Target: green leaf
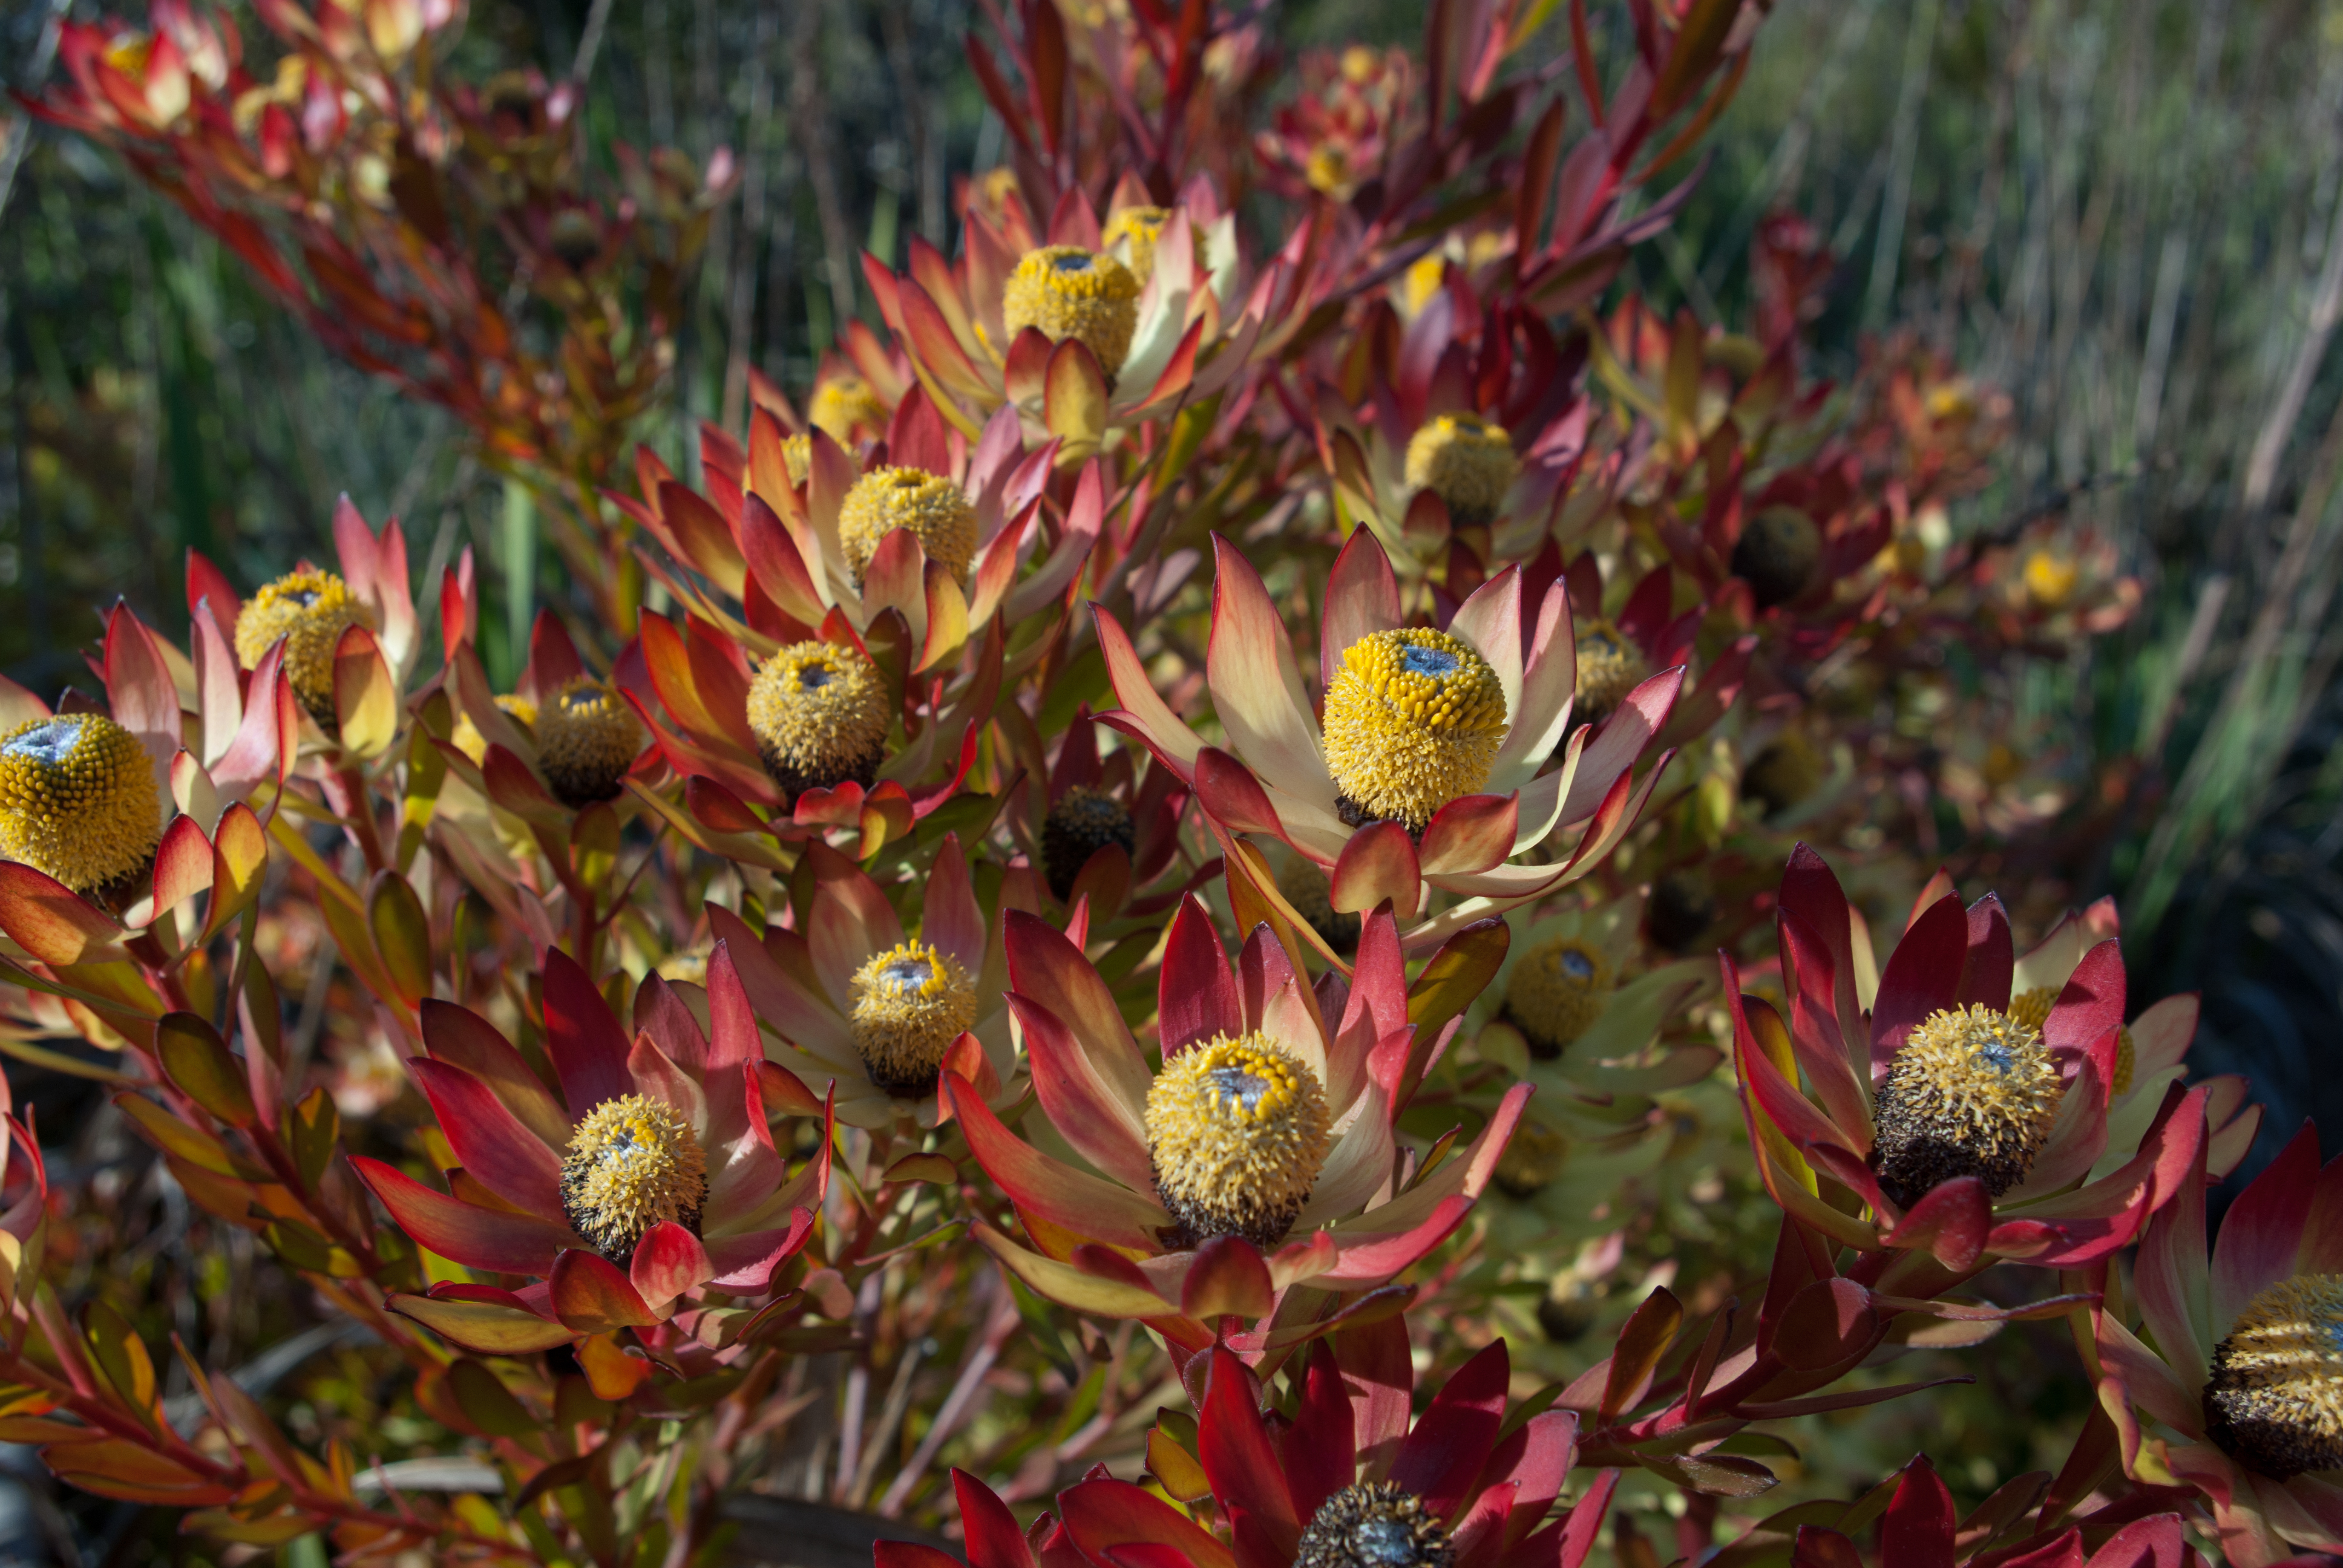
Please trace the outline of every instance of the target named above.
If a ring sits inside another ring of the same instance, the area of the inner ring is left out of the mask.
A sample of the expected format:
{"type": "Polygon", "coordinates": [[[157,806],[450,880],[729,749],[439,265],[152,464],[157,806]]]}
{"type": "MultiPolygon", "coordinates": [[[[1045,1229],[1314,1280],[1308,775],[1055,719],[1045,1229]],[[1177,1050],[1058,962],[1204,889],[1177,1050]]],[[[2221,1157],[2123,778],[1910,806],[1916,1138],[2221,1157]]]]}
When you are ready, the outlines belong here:
{"type": "Polygon", "coordinates": [[[489,1436],[518,1438],[531,1435],[539,1430],[539,1423],[488,1366],[469,1357],[458,1359],[448,1368],[449,1387],[465,1415],[483,1432],[489,1436]]]}
{"type": "Polygon", "coordinates": [[[243,1061],[232,1053],[207,1020],[194,1013],[182,1011],[167,1014],[156,1027],[156,1050],[167,1079],[191,1100],[219,1121],[241,1129],[250,1127],[257,1117],[243,1061]]]}
{"type": "Polygon", "coordinates": [[[125,1403],[143,1420],[152,1422],[155,1410],[156,1380],[152,1359],[128,1323],[111,1305],[95,1301],[83,1310],[84,1334],[98,1368],[125,1403]]]}
{"type": "Polygon", "coordinates": [[[316,1191],[337,1151],[339,1128],[338,1111],[329,1092],[322,1087],[314,1090],[294,1107],[286,1127],[292,1155],[306,1188],[316,1191]]]}
{"type": "Polygon", "coordinates": [[[407,880],[395,870],[386,869],[376,874],[368,891],[368,926],[385,970],[401,1000],[412,1010],[430,993],[432,958],[429,920],[419,898],[407,880]]]}

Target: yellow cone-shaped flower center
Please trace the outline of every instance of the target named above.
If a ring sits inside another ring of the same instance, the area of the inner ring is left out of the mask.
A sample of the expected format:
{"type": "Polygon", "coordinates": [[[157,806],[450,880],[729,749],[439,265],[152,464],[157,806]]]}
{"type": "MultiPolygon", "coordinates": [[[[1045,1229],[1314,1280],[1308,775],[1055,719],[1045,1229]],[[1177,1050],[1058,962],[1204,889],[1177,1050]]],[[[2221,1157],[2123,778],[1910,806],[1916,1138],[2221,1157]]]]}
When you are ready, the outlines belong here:
{"type": "Polygon", "coordinates": [[[748,700],[748,719],[767,769],[791,797],[809,789],[830,788],[850,779],[870,786],[883,754],[890,718],[885,681],[875,665],[853,648],[820,641],[785,645],[768,658],[752,681],[748,700]]]}
{"type": "MultiPolygon", "coordinates": [[[[848,375],[830,377],[816,388],[809,405],[809,422],[850,450],[854,445],[858,429],[884,430],[889,419],[888,408],[864,379],[858,376],[848,375]]],[[[793,471],[792,478],[802,482],[793,471]]]]}
{"type": "Polygon", "coordinates": [[[892,1095],[915,1097],[933,1091],[943,1057],[953,1041],[974,1023],[979,1010],[975,980],[958,960],[931,944],[909,941],[872,956],[851,977],[851,1036],[873,1082],[892,1095]]]}
{"type": "Polygon", "coordinates": [[[1141,284],[1131,269],[1111,256],[1061,244],[1027,253],[1008,280],[1003,296],[1003,323],[1011,340],[1026,327],[1035,327],[1053,342],[1078,340],[1088,347],[1110,379],[1123,366],[1135,328],[1141,284]]]}
{"type": "Polygon", "coordinates": [[[1453,520],[1461,524],[1485,523],[1494,517],[1513,482],[1519,467],[1509,435],[1503,427],[1471,414],[1443,414],[1418,428],[1408,444],[1404,475],[1411,488],[1429,490],[1444,503],[1453,520]]]}
{"type": "Polygon", "coordinates": [[[2253,1299],[2216,1349],[2203,1402],[2208,1437],[2233,1459],[2265,1476],[2282,1481],[2306,1471],[2343,1468],[2343,1276],[2301,1274],[2268,1287],[2253,1299]]]}
{"type": "Polygon", "coordinates": [[[617,796],[625,772],[642,749],[645,734],[632,709],[608,684],[582,675],[567,682],[542,711],[535,726],[541,768],[556,796],[573,809],[617,796]]]}
{"type": "Polygon", "coordinates": [[[781,446],[783,462],[789,482],[793,487],[806,485],[809,473],[811,447],[809,435],[799,434],[784,437],[781,446]]]}
{"type": "Polygon", "coordinates": [[[560,1184],[565,1211],[571,1227],[612,1262],[625,1263],[644,1234],[659,1223],[676,1222],[698,1233],[707,1187],[704,1151],[686,1119],[667,1101],[640,1093],[600,1102],[575,1126],[563,1157],[560,1184]]]}
{"type": "Polygon", "coordinates": [[[1417,628],[1373,633],[1347,648],[1327,690],[1323,728],[1327,765],[1339,790],[1338,808],[1353,825],[1375,819],[1397,820],[1419,834],[1442,806],[1483,787],[1508,728],[1504,693],[1495,672],[1470,646],[1450,634],[1417,628]]]}
{"type": "MultiPolygon", "coordinates": [[[[2038,1032],[2042,1029],[2060,993],[2060,987],[2036,987],[2017,994],[2012,1000],[2009,1016],[2038,1032]]],[[[2136,1068],[2136,1044],[2131,1031],[2127,1025],[2118,1030],[2117,1051],[2109,1086],[2111,1094],[2120,1096],[2131,1088],[2136,1068]]]]}
{"type": "Polygon", "coordinates": [[[959,486],[947,478],[911,467],[884,467],[863,477],[850,489],[839,517],[840,541],[853,579],[860,586],[884,538],[894,528],[908,529],[919,539],[928,558],[944,565],[956,579],[965,578],[978,542],[975,510],[959,486]]]}
{"type": "Polygon", "coordinates": [[[1309,1198],[1330,1144],[1330,1118],[1323,1091],[1309,1068],[1256,1032],[1234,1040],[1221,1035],[1180,1053],[1165,1063],[1148,1092],[1143,1119],[1160,1199],[1177,1222],[1172,1244],[1187,1248],[1217,1235],[1240,1235],[1264,1248],[1282,1241],[1309,1198]]]}
{"type": "Polygon", "coordinates": [[[1110,216],[1101,231],[1101,249],[1111,250],[1119,241],[1124,244],[1130,271],[1141,288],[1151,279],[1158,240],[1172,215],[1169,209],[1153,206],[1124,207],[1110,216]]]}
{"type": "Polygon", "coordinates": [[[1872,1161],[1885,1192],[1906,1208],[1944,1181],[1976,1175],[1996,1199],[2021,1183],[2048,1136],[2064,1090],[2058,1072],[2035,1030],[2006,1014],[1980,1005],[1933,1013],[1914,1030],[1876,1090],[1875,1140],[1872,1161]]]}
{"type": "Polygon", "coordinates": [[[1504,999],[1504,1016],[1523,1032],[1533,1054],[1545,1060],[1558,1057],[1564,1047],[1578,1039],[1603,1012],[1611,986],[1613,967],[1604,950],[1574,937],[1554,937],[1534,947],[1515,966],[1504,999]]]}
{"type": "Polygon", "coordinates": [[[31,719],[0,737],[0,856],[35,867],[76,891],[93,892],[133,877],[150,860],[160,836],[159,798],[149,757],[136,737],[114,721],[96,714],[81,713],[31,719]]]}
{"type": "Polygon", "coordinates": [[[1295,1553],[1295,1568],[1452,1568],[1456,1550],[1445,1528],[1417,1497],[1392,1482],[1362,1482],[1338,1491],[1321,1506],[1302,1532],[1295,1553]]]}
{"type": "Polygon", "coordinates": [[[236,656],[243,668],[254,668],[269,648],[281,640],[286,644],[284,668],[302,705],[329,735],[338,730],[333,684],[335,649],[343,632],[353,624],[373,628],[372,613],[353,597],[344,580],[333,573],[314,569],[291,573],[265,586],[240,611],[234,635],[236,656]]]}
{"type": "Polygon", "coordinates": [[[1575,644],[1576,681],[1574,718],[1584,722],[1598,723],[1610,715],[1628,694],[1650,674],[1648,660],[1635,642],[1606,618],[1592,621],[1578,636],[1575,644]]]}

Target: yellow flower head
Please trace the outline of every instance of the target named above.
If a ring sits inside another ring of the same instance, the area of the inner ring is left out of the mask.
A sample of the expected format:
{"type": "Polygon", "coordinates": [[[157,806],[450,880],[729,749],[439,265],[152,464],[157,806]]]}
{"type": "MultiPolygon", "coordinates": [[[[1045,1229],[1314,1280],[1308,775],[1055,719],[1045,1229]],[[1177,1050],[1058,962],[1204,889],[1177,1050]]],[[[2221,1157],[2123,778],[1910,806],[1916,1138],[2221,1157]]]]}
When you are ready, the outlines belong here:
{"type": "Polygon", "coordinates": [[[1574,720],[1600,724],[1650,673],[1649,662],[1639,646],[1608,619],[1596,618],[1577,634],[1575,644],[1576,678],[1574,720]]]}
{"type": "Polygon", "coordinates": [[[1482,788],[1507,730],[1506,703],[1496,672],[1470,646],[1450,634],[1420,628],[1373,632],[1347,648],[1326,694],[1323,730],[1327,765],[1338,788],[1338,809],[1353,826],[1378,819],[1398,820],[1419,835],[1442,805],[1482,788]]]}
{"type": "MultiPolygon", "coordinates": [[[[2045,986],[2020,992],[2013,998],[2008,1016],[2025,1026],[2040,1032],[2056,1004],[2060,988],[2045,986]]],[[[2119,1096],[2130,1090],[2136,1069],[2136,1046],[2131,1030],[2126,1025],[2118,1030],[2117,1051],[2109,1088],[2111,1095],[2119,1096]]]]}
{"type": "Polygon", "coordinates": [[[2054,610],[2065,605],[2071,597],[2079,578],[2079,569],[2073,560],[2046,549],[2037,549],[2029,553],[2024,564],[2023,581],[2026,595],[2038,608],[2054,610]]]}
{"type": "Polygon", "coordinates": [[[1256,1032],[1235,1040],[1220,1035],[1179,1053],[1162,1066],[1149,1091],[1142,1117],[1160,1198],[1178,1223],[1172,1245],[1191,1248],[1216,1235],[1240,1235],[1265,1249],[1282,1242],[1307,1201],[1330,1146],[1330,1116],[1322,1088],[1309,1068],[1256,1032]]]}
{"type": "Polygon", "coordinates": [[[1134,827],[1128,809],[1111,793],[1090,786],[1072,787],[1047,813],[1041,836],[1044,870],[1052,893],[1062,901],[1071,898],[1075,881],[1091,856],[1111,844],[1120,845],[1127,855],[1135,848],[1134,827]]]}
{"type": "Polygon", "coordinates": [[[2064,1091],[2060,1076],[2036,1030],[2007,1014],[1975,1003],[1966,1010],[1938,1010],[1918,1024],[1893,1060],[1875,1093],[1875,1141],[1871,1161],[1885,1194],[1906,1208],[1945,1181],[1963,1176],[1977,1176],[1996,1199],[2021,1184],[2047,1139],[2064,1091]]]}
{"type": "Polygon", "coordinates": [[[873,1083],[894,1096],[921,1096],[933,1091],[944,1056],[953,1041],[974,1023],[979,1010],[975,980],[958,960],[931,944],[906,941],[866,960],[851,979],[850,1034],[873,1083]]]}
{"type": "Polygon", "coordinates": [[[137,739],[113,720],[89,712],[30,719],[0,737],[0,855],[39,869],[77,892],[96,893],[130,881],[150,862],[160,837],[160,801],[150,759],[137,739]]]}
{"type": "Polygon", "coordinates": [[[2215,1350],[2204,1402],[2207,1437],[2238,1462],[2264,1476],[2282,1482],[2304,1472],[2343,1468],[2343,1276],[2299,1274],[2267,1288],[2252,1300],[2215,1350]]]}
{"type": "MultiPolygon", "coordinates": [[[[484,760],[487,740],[468,712],[458,712],[449,741],[476,765],[484,760]]],[[[538,716],[537,704],[518,693],[496,696],[493,700],[498,709],[527,729],[534,729],[538,716]]]]}
{"type": "Polygon", "coordinates": [[[767,770],[791,798],[807,789],[830,788],[850,779],[870,786],[882,758],[890,720],[885,680],[874,664],[852,648],[820,641],[785,645],[766,660],[750,685],[747,716],[767,770]]]}
{"type": "Polygon", "coordinates": [[[1503,1016],[1523,1032],[1533,1055],[1546,1060],[1557,1059],[1564,1047],[1575,1040],[1603,1014],[1614,977],[1612,961],[1603,949],[1576,938],[1558,935],[1534,947],[1513,967],[1503,1004],[1503,1016]]]}
{"type": "Polygon", "coordinates": [[[794,487],[807,484],[810,467],[810,436],[803,434],[784,437],[782,443],[782,457],[789,481],[794,487]]]}
{"type": "Polygon", "coordinates": [[[562,1161],[560,1185],[566,1215],[573,1230],[609,1261],[625,1266],[644,1234],[659,1223],[676,1222],[697,1233],[707,1188],[704,1151],[688,1121],[666,1101],[641,1094],[631,1094],[598,1104],[573,1130],[562,1161]]]}
{"type": "Polygon", "coordinates": [[[573,809],[616,797],[624,775],[644,746],[646,735],[633,709],[607,683],[580,675],[565,683],[543,709],[535,726],[540,766],[556,796],[573,809]]]}
{"type": "Polygon", "coordinates": [[[910,467],[882,467],[860,477],[848,493],[839,514],[840,539],[852,578],[859,587],[887,533],[897,528],[909,529],[920,541],[929,558],[940,562],[957,579],[965,579],[977,547],[977,521],[974,508],[959,486],[948,478],[910,467]]]}
{"type": "Polygon", "coordinates": [[[1302,1532],[1295,1551],[1294,1568],[1452,1568],[1457,1551],[1446,1528],[1420,1498],[1390,1481],[1367,1481],[1342,1487],[1320,1506],[1302,1532]]]}
{"type": "Polygon", "coordinates": [[[1152,276],[1156,247],[1162,231],[1172,216],[1170,209],[1154,206],[1124,207],[1110,216],[1101,231],[1101,250],[1111,252],[1119,241],[1125,243],[1129,269],[1142,290],[1152,276]]]}
{"type": "Polygon", "coordinates": [[[883,432],[890,416],[886,405],[861,377],[847,374],[833,377],[816,387],[809,409],[809,423],[827,433],[842,447],[853,447],[859,428],[883,432]]]}
{"type": "Polygon", "coordinates": [[[1502,427],[1473,414],[1443,414],[1418,428],[1409,442],[1405,461],[1405,478],[1411,488],[1430,490],[1444,503],[1453,520],[1461,525],[1485,523],[1494,518],[1518,474],[1519,465],[1508,433],[1502,427]]]}
{"type": "Polygon", "coordinates": [[[1007,283],[1003,298],[1004,325],[1011,340],[1026,327],[1035,327],[1054,343],[1074,338],[1087,346],[1111,379],[1126,360],[1136,325],[1140,281],[1131,269],[1111,256],[1063,245],[1047,246],[1025,255],[1007,283]]]}
{"type": "Polygon", "coordinates": [[[337,733],[337,718],[334,697],[334,653],[343,631],[354,624],[375,629],[371,611],[351,595],[347,584],[337,575],[315,568],[294,572],[267,584],[241,609],[233,636],[240,666],[253,669],[270,648],[281,640],[286,644],[284,668],[302,705],[327,733],[337,733]]]}

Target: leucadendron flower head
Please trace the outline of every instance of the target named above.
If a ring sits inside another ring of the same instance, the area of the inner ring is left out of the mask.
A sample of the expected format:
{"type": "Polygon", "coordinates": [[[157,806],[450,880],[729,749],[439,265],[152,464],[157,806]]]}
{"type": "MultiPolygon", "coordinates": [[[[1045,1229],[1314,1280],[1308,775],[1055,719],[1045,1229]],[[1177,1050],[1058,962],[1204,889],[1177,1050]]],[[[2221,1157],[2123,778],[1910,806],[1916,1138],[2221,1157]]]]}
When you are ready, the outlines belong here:
{"type": "Polygon", "coordinates": [[[2205,1192],[2210,1172],[2200,1147],[2175,1199],[2147,1223],[2132,1271],[2133,1312],[2126,1311],[2118,1277],[2102,1267],[2103,1302],[2092,1314],[2097,1351],[2099,1405],[2115,1422],[2127,1476],[2148,1485],[2193,1487],[2211,1508],[2213,1534],[2229,1563],[2258,1568],[2289,1558],[2295,1550],[2343,1553],[2343,1233],[2331,1220],[2343,1207],[2343,1159],[2320,1166],[2318,1129],[2309,1123],[2231,1202],[2207,1255],[2205,1192]]]}
{"type": "Polygon", "coordinates": [[[1362,530],[1343,548],[1327,587],[1320,638],[1324,720],[1312,711],[1285,628],[1253,568],[1231,544],[1216,539],[1218,567],[1205,675],[1225,744],[1210,746],[1163,704],[1131,639],[1111,615],[1100,609],[1095,620],[1121,709],[1101,718],[1142,741],[1195,792],[1222,833],[1272,835],[1331,874],[1333,911],[1359,914],[1390,900],[1413,950],[1474,920],[1544,894],[1591,871],[1632,827],[1666,759],[1636,785],[1633,771],[1667,719],[1684,678],[1680,667],[1643,681],[1599,731],[1572,725],[1574,657],[1566,591],[1556,582],[1534,607],[1524,602],[1520,571],[1510,568],[1479,588],[1442,628],[1405,624],[1397,583],[1380,545],[1362,530]],[[1557,831],[1582,829],[1567,847],[1548,843],[1557,831]],[[1445,910],[1427,908],[1434,891],[1454,896],[1445,910]],[[1543,843],[1544,863],[1520,859],[1543,843]],[[1539,771],[1560,745],[1561,767],[1539,771]]]}
{"type": "Polygon", "coordinates": [[[544,1085],[515,1048],[484,1019],[453,1004],[426,1000],[421,1012],[425,1053],[407,1063],[461,1166],[447,1173],[446,1193],[377,1159],[353,1157],[357,1173],[408,1237],[454,1264],[534,1281],[519,1289],[440,1284],[427,1295],[392,1295],[392,1307],[468,1348],[504,1354],[547,1348],[620,1322],[644,1328],[720,1299],[766,1295],[776,1271],[809,1239],[827,1184],[828,1150],[791,1175],[773,1140],[769,1116],[820,1108],[801,1082],[765,1059],[757,1016],[722,942],[708,963],[705,1029],[669,982],[653,976],[637,993],[632,1042],[585,970],[557,949],[544,958],[546,1052],[558,1076],[558,1093],[544,1085]]]}
{"type": "Polygon", "coordinates": [[[1800,845],[1783,877],[1778,914],[1788,1022],[1763,1000],[1741,995],[1737,965],[1721,960],[1735,1023],[1740,1090],[1760,1171],[1772,1194],[1793,1216],[1863,1251],[1905,1251],[1908,1261],[1967,1274],[1996,1256],[2078,1268],[2125,1246],[2175,1191],[2178,1174],[2204,1140],[2207,1090],[2170,1085],[2132,1145],[2110,1144],[2110,1088],[2123,1021],[2125,975],[2117,943],[2106,940],[2084,955],[2037,1026],[2012,1014],[2013,940],[2001,904],[1990,894],[1966,910],[1948,889],[1918,910],[1874,980],[1869,934],[1821,858],[1800,845]],[[1822,1180],[1844,1189],[1861,1207],[1852,1213],[1819,1193],[1822,1180]]]}
{"type": "Polygon", "coordinates": [[[136,737],[109,719],[91,712],[28,719],[0,736],[0,856],[34,867],[74,890],[116,905],[151,864],[161,835],[161,810],[151,760],[136,737]]]}
{"type": "MultiPolygon", "coordinates": [[[[816,841],[804,849],[814,893],[794,926],[754,933],[729,913],[710,909],[713,929],[732,940],[742,978],[762,1020],[786,1042],[775,1053],[808,1083],[831,1086],[840,1121],[863,1128],[889,1128],[907,1119],[932,1126],[938,1114],[938,1079],[948,1067],[990,1085],[990,1093],[1013,1095],[1021,1086],[1003,997],[1009,978],[997,920],[989,922],[977,900],[970,869],[956,833],[944,834],[916,905],[918,933],[911,936],[883,890],[854,863],[816,841]]],[[[998,895],[1001,910],[1040,907],[1030,870],[1012,867],[998,895]]]]}
{"type": "Polygon", "coordinates": [[[1212,1342],[1213,1317],[1269,1315],[1290,1292],[1348,1294],[1382,1286],[1451,1233],[1483,1190],[1529,1091],[1511,1090],[1469,1146],[1412,1185],[1392,1190],[1404,1171],[1392,1122],[1413,1093],[1418,1057],[1395,926],[1386,910],[1369,918],[1350,985],[1331,979],[1313,990],[1265,924],[1252,932],[1233,971],[1204,905],[1190,895],[1169,930],[1160,980],[1160,1058],[1142,1051],[1079,940],[1023,911],[1006,916],[1011,1012],[1022,1040],[1041,1112],[1081,1165],[1066,1162],[1017,1135],[969,1078],[948,1071],[943,1091],[977,1161],[1019,1208],[1028,1241],[980,1226],[978,1236],[1027,1286],[1061,1303],[1103,1316],[1143,1318],[1186,1349],[1212,1342]]]}
{"type": "Polygon", "coordinates": [[[1143,890],[1175,869],[1179,858],[1179,832],[1188,792],[1168,770],[1137,748],[1112,746],[1101,759],[1097,725],[1083,704],[1065,729],[1042,789],[1027,793],[1024,812],[1011,820],[1012,832],[1057,901],[1070,909],[1081,900],[1095,926],[1124,914],[1152,915],[1174,901],[1170,892],[1143,890]]]}

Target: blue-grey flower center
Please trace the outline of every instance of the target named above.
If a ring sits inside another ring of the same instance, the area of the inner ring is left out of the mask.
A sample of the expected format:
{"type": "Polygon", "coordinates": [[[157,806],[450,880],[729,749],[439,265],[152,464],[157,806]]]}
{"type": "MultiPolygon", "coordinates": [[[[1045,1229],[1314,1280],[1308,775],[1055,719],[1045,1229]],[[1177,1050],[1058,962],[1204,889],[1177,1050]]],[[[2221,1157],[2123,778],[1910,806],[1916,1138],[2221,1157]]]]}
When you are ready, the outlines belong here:
{"type": "Polygon", "coordinates": [[[1413,1531],[1403,1521],[1386,1517],[1372,1517],[1360,1521],[1353,1533],[1353,1543],[1358,1558],[1364,1563],[1398,1568],[1415,1563],[1418,1554],[1413,1531]]]}
{"type": "Polygon", "coordinates": [[[1087,254],[1061,255],[1053,259],[1052,266],[1057,272],[1071,274],[1087,271],[1091,266],[1091,258],[1087,254]]]}
{"type": "Polygon", "coordinates": [[[1585,981],[1594,975],[1594,967],[1586,955],[1574,950],[1564,950],[1560,961],[1563,971],[1574,980],[1585,981]]]}
{"type": "Polygon", "coordinates": [[[806,666],[799,671],[799,684],[801,690],[816,690],[827,686],[837,678],[837,673],[826,665],[814,664],[806,666]]]}
{"type": "Polygon", "coordinates": [[[82,729],[81,721],[72,717],[58,717],[8,740],[5,749],[7,755],[30,759],[50,768],[61,765],[78,742],[82,729]]]}
{"type": "Polygon", "coordinates": [[[933,967],[925,960],[907,957],[890,962],[880,972],[880,980],[893,990],[905,992],[917,990],[925,986],[933,976],[933,967]]]}
{"type": "Polygon", "coordinates": [[[1236,1064],[1210,1069],[1204,1076],[1219,1098],[1241,1103],[1248,1112],[1256,1111],[1272,1086],[1266,1080],[1236,1064]]]}
{"type": "Polygon", "coordinates": [[[1400,662],[1402,669],[1407,673],[1443,678],[1454,674],[1460,667],[1460,661],[1454,654],[1441,648],[1408,644],[1402,648],[1400,662]]]}

